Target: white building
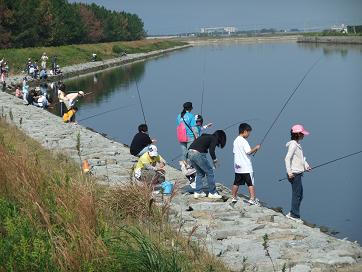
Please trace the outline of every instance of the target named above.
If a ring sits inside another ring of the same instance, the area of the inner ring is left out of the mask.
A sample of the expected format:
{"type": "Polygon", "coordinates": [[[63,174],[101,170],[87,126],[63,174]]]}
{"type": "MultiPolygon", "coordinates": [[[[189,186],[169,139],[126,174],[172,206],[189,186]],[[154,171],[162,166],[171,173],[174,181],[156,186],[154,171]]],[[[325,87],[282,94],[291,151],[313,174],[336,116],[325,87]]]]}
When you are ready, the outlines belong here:
{"type": "Polygon", "coordinates": [[[224,34],[222,33],[227,33],[229,36],[231,33],[235,33],[237,30],[237,28],[235,27],[229,26],[223,27],[204,27],[200,29],[200,33],[210,34],[215,33],[224,34]]]}
{"type": "Polygon", "coordinates": [[[348,33],[347,25],[341,24],[340,26],[336,25],[332,26],[331,29],[333,31],[344,33],[348,33]]]}

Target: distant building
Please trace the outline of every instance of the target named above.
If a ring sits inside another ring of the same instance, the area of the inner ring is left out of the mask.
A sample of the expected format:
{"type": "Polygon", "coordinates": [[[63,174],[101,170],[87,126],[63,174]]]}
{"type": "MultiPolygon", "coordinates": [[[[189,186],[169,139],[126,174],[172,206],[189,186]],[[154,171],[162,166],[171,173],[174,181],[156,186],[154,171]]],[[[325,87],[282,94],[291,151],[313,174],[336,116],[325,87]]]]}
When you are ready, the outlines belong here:
{"type": "Polygon", "coordinates": [[[235,27],[230,26],[228,27],[204,27],[200,29],[200,33],[205,34],[227,34],[229,35],[233,33],[237,32],[237,28],[235,27]]]}
{"type": "Polygon", "coordinates": [[[348,33],[348,30],[347,25],[341,24],[340,26],[336,25],[332,26],[331,29],[333,31],[343,33],[348,33]]]}

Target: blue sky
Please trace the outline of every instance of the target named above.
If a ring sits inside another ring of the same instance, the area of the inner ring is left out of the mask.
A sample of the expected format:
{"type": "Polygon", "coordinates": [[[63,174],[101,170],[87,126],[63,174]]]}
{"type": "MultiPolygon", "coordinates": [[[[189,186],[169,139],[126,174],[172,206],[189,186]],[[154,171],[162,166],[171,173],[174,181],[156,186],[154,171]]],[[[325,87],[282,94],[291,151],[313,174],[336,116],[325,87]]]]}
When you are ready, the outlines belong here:
{"type": "Polygon", "coordinates": [[[267,28],[288,29],[292,28],[309,29],[316,27],[320,27],[325,28],[334,24],[362,24],[362,0],[302,0],[298,1],[294,0],[76,0],[78,1],[70,0],[70,2],[77,2],[94,3],[119,11],[123,10],[131,13],[135,13],[141,17],[145,25],[145,29],[149,35],[162,34],[173,34],[185,32],[192,32],[199,31],[200,27],[230,26],[234,26],[242,30],[267,28]]]}

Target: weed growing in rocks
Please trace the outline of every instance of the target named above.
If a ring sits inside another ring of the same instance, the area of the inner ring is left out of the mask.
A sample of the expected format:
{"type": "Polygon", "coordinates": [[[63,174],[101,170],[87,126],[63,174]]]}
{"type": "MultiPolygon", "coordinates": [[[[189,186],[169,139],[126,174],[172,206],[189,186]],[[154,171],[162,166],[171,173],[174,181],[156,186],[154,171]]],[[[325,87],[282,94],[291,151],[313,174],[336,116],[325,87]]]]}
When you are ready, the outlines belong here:
{"type": "Polygon", "coordinates": [[[262,245],[264,249],[265,253],[265,254],[270,260],[273,267],[273,271],[275,272],[276,271],[275,268],[274,263],[271,257],[269,250],[269,238],[267,234],[266,233],[263,237],[263,241],[262,245]]]}

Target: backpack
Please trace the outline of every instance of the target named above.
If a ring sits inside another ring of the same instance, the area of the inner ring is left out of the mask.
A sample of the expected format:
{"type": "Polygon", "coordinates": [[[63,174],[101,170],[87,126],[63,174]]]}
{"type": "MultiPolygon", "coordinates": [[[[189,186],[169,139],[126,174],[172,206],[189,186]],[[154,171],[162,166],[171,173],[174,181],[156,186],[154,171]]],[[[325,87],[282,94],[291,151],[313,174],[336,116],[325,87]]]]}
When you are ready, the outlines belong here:
{"type": "Polygon", "coordinates": [[[188,137],[187,136],[185,124],[184,122],[180,122],[176,129],[178,141],[181,143],[186,142],[188,141],[188,137]]]}

